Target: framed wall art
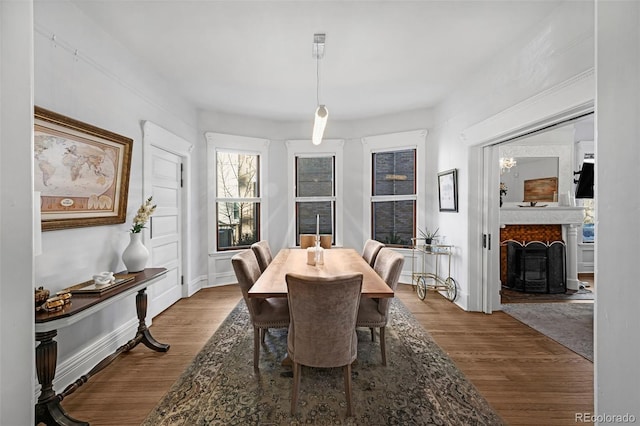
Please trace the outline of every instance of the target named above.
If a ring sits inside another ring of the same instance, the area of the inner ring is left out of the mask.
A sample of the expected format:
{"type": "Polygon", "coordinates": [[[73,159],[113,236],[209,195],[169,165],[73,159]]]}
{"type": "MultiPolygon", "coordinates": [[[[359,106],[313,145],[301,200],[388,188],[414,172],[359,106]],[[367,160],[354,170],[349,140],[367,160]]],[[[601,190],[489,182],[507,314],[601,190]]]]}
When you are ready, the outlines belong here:
{"type": "Polygon", "coordinates": [[[126,219],[127,200],[133,140],[36,106],[34,120],[34,190],[41,192],[41,222],[43,231],[92,226],[124,223],[126,219]]]}
{"type": "Polygon", "coordinates": [[[457,183],[457,169],[453,169],[444,172],[438,173],[439,203],[439,211],[458,212],[457,183]]]}

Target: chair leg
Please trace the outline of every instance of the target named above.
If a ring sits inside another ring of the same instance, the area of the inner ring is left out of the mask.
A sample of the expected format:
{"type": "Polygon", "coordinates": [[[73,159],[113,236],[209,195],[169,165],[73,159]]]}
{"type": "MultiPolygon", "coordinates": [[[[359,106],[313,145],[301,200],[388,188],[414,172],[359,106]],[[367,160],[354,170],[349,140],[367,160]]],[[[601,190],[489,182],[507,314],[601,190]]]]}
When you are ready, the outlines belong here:
{"type": "Polygon", "coordinates": [[[268,329],[260,329],[261,335],[261,342],[264,343],[265,341],[265,337],[267,330],[268,329]]]}
{"type": "Polygon", "coordinates": [[[382,365],[385,366],[387,365],[386,354],[386,350],[385,331],[385,327],[381,327],[380,330],[380,342],[382,361],[382,365]]]}
{"type": "Polygon", "coordinates": [[[260,340],[260,332],[261,332],[259,328],[254,326],[254,361],[253,359],[254,366],[254,370],[258,370],[259,368],[259,362],[260,340]]]}
{"type": "Polygon", "coordinates": [[[301,379],[301,366],[298,362],[293,362],[293,382],[291,400],[291,415],[295,415],[296,411],[300,385],[301,379]]]}
{"type": "Polygon", "coordinates": [[[370,327],[371,337],[372,342],[375,342],[375,337],[374,328],[372,327],[370,327]]]}
{"type": "Polygon", "coordinates": [[[347,417],[353,416],[352,401],[352,395],[351,372],[351,364],[346,364],[343,368],[344,375],[345,391],[347,403],[347,417]]]}

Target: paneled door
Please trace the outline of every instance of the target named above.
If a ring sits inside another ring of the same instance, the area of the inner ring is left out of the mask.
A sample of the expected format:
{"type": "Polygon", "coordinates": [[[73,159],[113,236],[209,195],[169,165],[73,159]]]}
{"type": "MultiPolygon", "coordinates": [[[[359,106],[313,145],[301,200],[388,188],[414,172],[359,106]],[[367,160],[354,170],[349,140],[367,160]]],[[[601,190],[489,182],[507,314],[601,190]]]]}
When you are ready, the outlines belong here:
{"type": "Polygon", "coordinates": [[[148,308],[151,319],[180,299],[182,294],[182,266],[181,209],[182,196],[181,191],[182,157],[155,146],[151,146],[151,182],[153,201],[157,206],[156,210],[151,219],[149,226],[151,261],[154,267],[166,267],[168,271],[166,278],[149,288],[150,303],[148,308]]]}

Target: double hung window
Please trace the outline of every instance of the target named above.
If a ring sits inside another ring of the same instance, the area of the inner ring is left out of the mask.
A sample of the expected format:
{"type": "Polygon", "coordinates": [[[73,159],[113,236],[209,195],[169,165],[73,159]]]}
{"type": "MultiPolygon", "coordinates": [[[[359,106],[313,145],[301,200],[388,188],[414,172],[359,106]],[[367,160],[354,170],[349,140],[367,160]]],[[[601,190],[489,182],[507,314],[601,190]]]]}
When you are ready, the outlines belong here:
{"type": "Polygon", "coordinates": [[[400,150],[372,152],[372,193],[371,204],[372,238],[391,246],[406,247],[411,246],[411,239],[415,236],[416,220],[416,149],[404,149],[400,150]]]}
{"type": "Polygon", "coordinates": [[[334,155],[326,155],[322,156],[295,156],[295,199],[296,245],[300,245],[300,234],[315,234],[319,223],[319,233],[332,235],[332,240],[335,245],[336,195],[335,173],[336,160],[334,155]]]}
{"type": "Polygon", "coordinates": [[[232,249],[245,248],[259,240],[260,232],[260,155],[247,152],[238,152],[218,150],[216,154],[216,211],[217,251],[232,249]]]}

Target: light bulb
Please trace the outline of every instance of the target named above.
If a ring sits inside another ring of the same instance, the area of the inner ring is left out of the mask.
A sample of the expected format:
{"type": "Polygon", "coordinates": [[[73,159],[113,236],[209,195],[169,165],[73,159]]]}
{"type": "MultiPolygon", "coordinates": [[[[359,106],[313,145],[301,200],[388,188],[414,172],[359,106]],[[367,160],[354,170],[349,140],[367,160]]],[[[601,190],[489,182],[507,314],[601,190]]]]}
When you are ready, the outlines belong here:
{"type": "Polygon", "coordinates": [[[319,146],[322,141],[323,136],[327,121],[328,115],[328,111],[325,105],[320,105],[316,110],[315,114],[313,131],[312,136],[312,143],[319,146]]]}

